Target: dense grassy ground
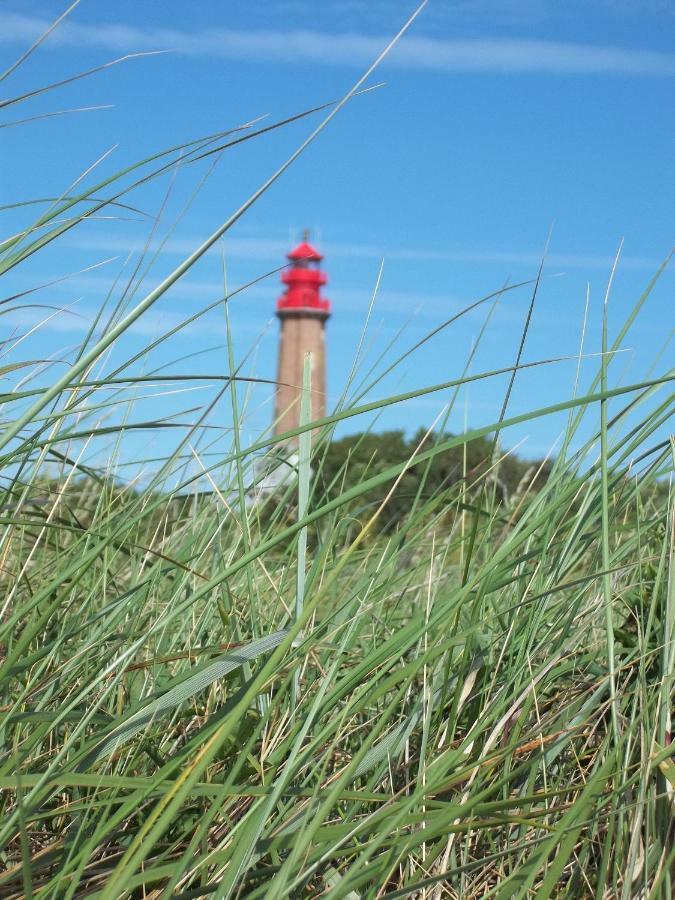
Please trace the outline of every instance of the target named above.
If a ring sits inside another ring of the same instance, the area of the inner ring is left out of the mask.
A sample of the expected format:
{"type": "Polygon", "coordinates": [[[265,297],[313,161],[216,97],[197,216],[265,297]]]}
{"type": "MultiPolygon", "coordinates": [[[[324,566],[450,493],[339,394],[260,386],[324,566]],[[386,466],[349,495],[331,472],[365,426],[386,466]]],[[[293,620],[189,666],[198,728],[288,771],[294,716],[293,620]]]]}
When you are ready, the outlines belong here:
{"type": "MultiPolygon", "coordinates": [[[[675,860],[671,723],[674,651],[673,524],[669,493],[674,451],[662,431],[673,411],[672,372],[652,375],[640,384],[613,386],[611,361],[649,295],[651,284],[614,341],[610,341],[587,390],[556,406],[501,420],[459,437],[439,437],[444,421],[401,463],[353,477],[348,457],[329,483],[319,475],[333,425],[363,409],[352,385],[318,441],[308,426],[301,429],[298,473],[280,497],[250,505],[255,459],[276,448],[272,438],[241,449],[241,387],[233,354],[219,394],[230,398],[235,425],[231,448],[198,481],[211,496],[184,500],[198,482],[181,474],[208,421],[207,407],[144,486],[121,486],[114,469],[133,421],[131,406],[111,425],[99,421],[130,384],[142,392],[158,374],[139,376],[133,356],[111,373],[107,351],[198,257],[198,252],[138,302],[102,308],[102,322],[68,358],[67,372],[46,381],[43,366],[29,356],[5,358],[2,452],[0,660],[1,748],[0,894],[4,897],[301,897],[571,897],[671,898],[675,860]],[[513,423],[568,411],[568,428],[546,482],[533,489],[536,470],[508,497],[499,488],[501,452],[513,423]],[[463,478],[427,491],[425,472],[465,446],[463,478]],[[398,527],[383,529],[389,503],[414,469],[418,490],[398,527]],[[91,468],[81,462],[88,445],[108,435],[117,443],[109,465],[91,468]],[[486,438],[494,451],[478,474],[467,464],[472,446],[486,438]],[[580,440],[587,421],[594,423],[590,440],[580,440]]],[[[132,188],[134,181],[172,170],[176,151],[49,206],[29,228],[0,245],[3,276],[132,188]]],[[[181,163],[219,148],[230,139],[218,135],[181,149],[181,163]]],[[[441,388],[451,404],[464,380],[441,388]]],[[[217,241],[241,210],[198,251],[217,241]]]]}

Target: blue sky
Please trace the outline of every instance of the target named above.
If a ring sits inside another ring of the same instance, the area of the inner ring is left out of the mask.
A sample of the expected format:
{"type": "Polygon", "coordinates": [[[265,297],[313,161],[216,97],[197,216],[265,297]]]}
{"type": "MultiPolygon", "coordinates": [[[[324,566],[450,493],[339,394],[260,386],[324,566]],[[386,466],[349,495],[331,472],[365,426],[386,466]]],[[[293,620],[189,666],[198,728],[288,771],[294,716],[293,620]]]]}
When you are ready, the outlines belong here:
{"type": "MultiPolygon", "coordinates": [[[[602,302],[614,255],[624,242],[610,301],[610,326],[615,332],[673,243],[673,88],[675,84],[675,7],[667,0],[558,2],[543,0],[432,0],[371,80],[385,86],[351,101],[302,157],[229,233],[224,245],[229,285],[240,285],[275,267],[305,226],[324,252],[334,316],[329,323],[329,397],[337,400],[347,375],[380,266],[385,268],[365,348],[374,363],[401,328],[400,352],[466,305],[500,287],[533,278],[550,229],[551,243],[524,357],[533,360],[577,353],[587,288],[591,291],[586,351],[598,351],[602,302]]],[[[109,106],[2,129],[0,203],[54,196],[96,163],[90,179],[103,177],[153,151],[267,115],[270,122],[341,96],[402,24],[414,5],[398,0],[343,0],[268,2],[84,2],[4,86],[3,96],[12,96],[127,54],[159,49],[171,52],[128,60],[91,77],[3,111],[4,122],[64,109],[109,106]]],[[[4,319],[18,332],[40,325],[14,352],[35,359],[73,346],[120,273],[129,273],[149,232],[147,215],[89,221],[14,274],[4,296],[115,257],[113,261],[40,292],[41,302],[68,309],[45,320],[45,310],[17,308],[4,319]]],[[[136,296],[150,289],[270,175],[319,120],[306,120],[226,152],[214,168],[191,166],[137,194],[136,203],[149,216],[163,209],[154,246],[166,238],[136,296]]],[[[481,326],[483,312],[468,315],[429,342],[371,393],[372,398],[458,377],[481,326]]],[[[218,297],[222,284],[221,251],[209,254],[144,317],[115,350],[108,366],[146,345],[153,336],[218,297]]],[[[231,309],[236,353],[252,374],[275,376],[277,275],[238,297],[231,309]]],[[[615,382],[643,379],[672,326],[673,275],[666,272],[627,341],[628,351],[612,363],[615,382]]],[[[190,353],[203,353],[170,371],[226,372],[222,313],[215,312],[143,363],[148,369],[190,353]]],[[[512,364],[530,297],[529,288],[506,294],[475,357],[474,372],[512,364]]],[[[57,2],[8,1],[0,9],[0,54],[9,65],[65,7],[57,2]]],[[[532,370],[518,378],[509,411],[515,414],[569,397],[575,377],[574,361],[532,370]]],[[[473,387],[451,418],[452,428],[489,423],[498,416],[507,382],[499,379],[473,387]]],[[[377,427],[415,429],[432,421],[449,397],[435,396],[384,412],[377,427]]],[[[508,436],[526,455],[539,456],[555,442],[562,418],[532,423],[508,436]]],[[[156,397],[136,412],[159,414],[204,402],[210,387],[187,394],[156,397]]],[[[271,414],[269,389],[256,388],[249,401],[247,438],[267,427],[271,414]]],[[[128,446],[139,458],[154,454],[155,436],[135,437],[128,446]]],[[[12,233],[28,221],[26,212],[4,211],[3,233],[12,233]]],[[[597,359],[583,365],[584,381],[593,376],[597,359]]],[[[217,414],[222,425],[228,422],[227,403],[217,414]]]]}

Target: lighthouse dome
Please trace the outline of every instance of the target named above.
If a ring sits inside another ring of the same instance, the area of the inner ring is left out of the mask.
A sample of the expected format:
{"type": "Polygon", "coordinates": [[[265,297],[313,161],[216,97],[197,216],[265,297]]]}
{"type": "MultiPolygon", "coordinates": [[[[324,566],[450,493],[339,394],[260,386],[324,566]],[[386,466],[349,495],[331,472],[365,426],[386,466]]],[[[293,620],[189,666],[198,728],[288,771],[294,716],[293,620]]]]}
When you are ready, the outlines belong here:
{"type": "Polygon", "coordinates": [[[307,241],[303,241],[287,254],[287,258],[291,261],[295,262],[299,261],[312,262],[320,262],[324,257],[307,241]]]}

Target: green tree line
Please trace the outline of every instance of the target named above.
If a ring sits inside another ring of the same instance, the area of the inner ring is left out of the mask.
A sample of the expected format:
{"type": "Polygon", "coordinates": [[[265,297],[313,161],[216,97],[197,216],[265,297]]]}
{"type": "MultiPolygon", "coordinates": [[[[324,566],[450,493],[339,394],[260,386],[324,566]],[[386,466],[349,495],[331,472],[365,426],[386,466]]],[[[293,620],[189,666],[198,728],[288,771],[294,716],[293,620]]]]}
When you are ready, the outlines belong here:
{"type": "MultiPolygon", "coordinates": [[[[500,502],[508,502],[515,494],[540,488],[550,471],[553,461],[525,460],[515,454],[496,449],[494,440],[484,437],[435,455],[428,466],[416,466],[405,472],[393,494],[388,501],[382,524],[386,530],[392,530],[404,519],[416,497],[422,501],[463,482],[468,491],[476,485],[489,485],[500,502]]],[[[406,463],[424,441],[424,449],[453,436],[448,433],[432,433],[425,438],[426,431],[422,429],[408,438],[403,430],[392,430],[379,433],[369,432],[359,433],[333,440],[328,447],[316,474],[319,492],[330,497],[396,464],[406,463]]],[[[360,508],[352,512],[368,515],[383,501],[391,485],[385,484],[364,494],[360,500],[360,508]]]]}

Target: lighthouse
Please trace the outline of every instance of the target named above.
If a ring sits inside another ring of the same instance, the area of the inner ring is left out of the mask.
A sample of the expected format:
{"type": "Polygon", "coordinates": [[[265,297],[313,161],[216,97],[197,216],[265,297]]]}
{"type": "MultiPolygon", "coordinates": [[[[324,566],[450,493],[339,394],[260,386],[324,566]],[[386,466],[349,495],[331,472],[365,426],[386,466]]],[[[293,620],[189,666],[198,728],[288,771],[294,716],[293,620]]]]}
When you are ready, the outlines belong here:
{"type": "Polygon", "coordinates": [[[326,377],[325,324],[331,313],[330,301],[321,296],[321,287],[327,283],[327,277],[320,267],[323,257],[309,242],[309,234],[305,232],[301,243],[287,254],[289,265],[280,277],[285,289],[276,306],[276,314],[280,321],[280,331],[275,408],[275,433],[279,435],[298,427],[300,420],[300,403],[305,355],[311,352],[311,421],[324,417],[326,413],[326,377]]]}

